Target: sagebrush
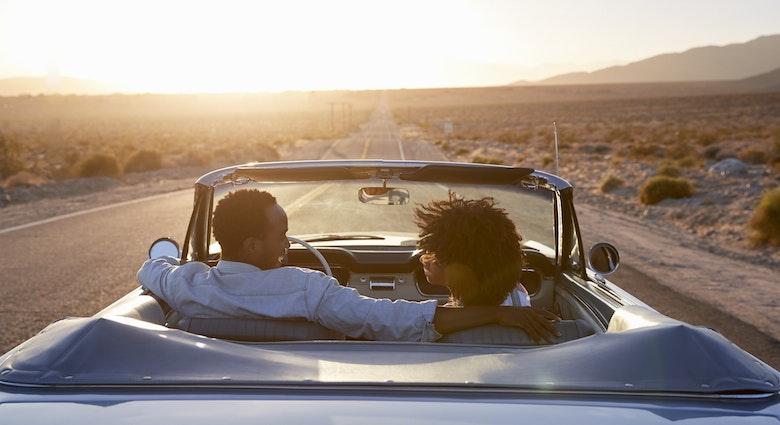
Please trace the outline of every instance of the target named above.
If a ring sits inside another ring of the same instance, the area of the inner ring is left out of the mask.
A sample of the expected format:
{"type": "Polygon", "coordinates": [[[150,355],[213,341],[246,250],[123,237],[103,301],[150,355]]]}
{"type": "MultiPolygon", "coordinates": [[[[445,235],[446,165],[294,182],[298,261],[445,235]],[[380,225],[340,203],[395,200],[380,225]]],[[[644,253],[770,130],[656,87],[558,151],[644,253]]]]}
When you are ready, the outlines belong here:
{"type": "Polygon", "coordinates": [[[694,191],[692,183],[688,179],[665,176],[654,176],[643,183],[639,190],[639,199],[641,203],[649,205],[658,203],[666,199],[676,199],[689,197],[693,195],[694,191]]]}
{"type": "Polygon", "coordinates": [[[752,232],[750,239],[754,245],[768,244],[780,246],[780,188],[777,188],[765,194],[755,211],[749,222],[749,228],[752,232]]]}
{"type": "Polygon", "coordinates": [[[613,175],[609,175],[601,182],[600,189],[602,193],[607,193],[617,189],[623,186],[624,180],[620,178],[613,175]]]}
{"type": "Polygon", "coordinates": [[[163,167],[163,156],[159,151],[146,149],[135,152],[128,160],[125,165],[124,170],[126,172],[141,172],[158,170],[163,167]]]}
{"type": "Polygon", "coordinates": [[[105,177],[118,178],[123,174],[118,160],[113,155],[105,154],[93,154],[77,165],[77,177],[105,177]]]}

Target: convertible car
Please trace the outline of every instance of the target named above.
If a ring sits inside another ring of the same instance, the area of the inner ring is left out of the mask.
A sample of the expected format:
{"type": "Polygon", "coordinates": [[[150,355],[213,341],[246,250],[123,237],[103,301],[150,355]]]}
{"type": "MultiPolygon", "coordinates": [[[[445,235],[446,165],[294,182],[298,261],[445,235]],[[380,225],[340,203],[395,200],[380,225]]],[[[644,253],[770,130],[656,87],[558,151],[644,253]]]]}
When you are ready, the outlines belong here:
{"type": "Polygon", "coordinates": [[[201,262],[213,266],[220,260],[220,246],[212,239],[212,213],[217,202],[232,191],[250,187],[272,192],[289,217],[287,265],[320,270],[364,295],[379,298],[448,302],[448,289],[428,283],[422,270],[413,208],[452,193],[465,198],[491,197],[508,211],[523,235],[526,264],[521,277],[534,306],[557,314],[560,337],[539,344],[518,328],[490,325],[447,334],[435,342],[390,342],[352,339],[310,321],[263,318],[186,318],[140,286],[92,317],[64,318],[0,357],[0,424],[61,423],[223,423],[391,424],[406,423],[489,424],[529,423],[634,424],[780,423],[780,373],[709,328],[693,326],[661,314],[605,278],[619,266],[618,251],[609,243],[583,248],[570,183],[557,176],[532,169],[482,164],[412,161],[348,160],[251,163],[217,170],[203,176],[195,182],[193,210],[186,235],[177,240],[165,238],[151,244],[150,257],[174,254],[183,262],[201,262]]]}

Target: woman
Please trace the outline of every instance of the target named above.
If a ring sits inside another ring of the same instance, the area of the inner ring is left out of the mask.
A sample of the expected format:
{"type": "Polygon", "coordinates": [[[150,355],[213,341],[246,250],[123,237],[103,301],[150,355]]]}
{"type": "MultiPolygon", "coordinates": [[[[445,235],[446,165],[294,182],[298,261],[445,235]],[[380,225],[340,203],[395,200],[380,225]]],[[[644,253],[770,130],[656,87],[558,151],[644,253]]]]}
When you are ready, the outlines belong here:
{"type": "Polygon", "coordinates": [[[530,306],[530,299],[527,292],[519,280],[524,263],[524,253],[521,246],[522,239],[515,224],[508,216],[503,208],[496,207],[493,199],[488,197],[474,200],[460,199],[451,191],[447,200],[430,201],[427,206],[418,206],[415,210],[415,222],[420,229],[418,246],[423,252],[421,262],[429,283],[449,287],[451,294],[450,306],[504,305],[530,306]]]}

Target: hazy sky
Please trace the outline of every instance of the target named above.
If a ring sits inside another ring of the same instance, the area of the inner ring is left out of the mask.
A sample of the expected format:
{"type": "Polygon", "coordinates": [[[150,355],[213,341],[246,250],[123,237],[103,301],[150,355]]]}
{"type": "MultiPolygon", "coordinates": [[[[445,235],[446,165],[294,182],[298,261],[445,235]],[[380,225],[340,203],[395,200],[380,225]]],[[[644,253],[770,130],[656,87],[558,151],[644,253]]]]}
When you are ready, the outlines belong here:
{"type": "Polygon", "coordinates": [[[67,76],[108,81],[131,90],[169,92],[299,90],[502,85],[519,79],[534,80],[573,70],[591,70],[702,46],[742,43],[763,35],[780,34],[780,0],[410,0],[297,0],[249,1],[221,0],[0,0],[0,78],[23,76],[67,76]]]}

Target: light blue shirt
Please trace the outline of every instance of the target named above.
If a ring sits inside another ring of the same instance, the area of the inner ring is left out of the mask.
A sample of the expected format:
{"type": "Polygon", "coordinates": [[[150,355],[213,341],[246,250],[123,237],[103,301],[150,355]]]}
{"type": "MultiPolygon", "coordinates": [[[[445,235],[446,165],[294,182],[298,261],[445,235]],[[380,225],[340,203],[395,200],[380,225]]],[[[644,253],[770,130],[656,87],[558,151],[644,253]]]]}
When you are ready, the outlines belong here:
{"type": "Polygon", "coordinates": [[[522,284],[518,282],[515,289],[512,290],[506,298],[500,305],[503,306],[530,307],[531,305],[530,297],[526,289],[522,284]]]}
{"type": "Polygon", "coordinates": [[[400,300],[376,299],[360,295],[357,290],[340,285],[336,279],[318,271],[293,267],[285,267],[269,270],[262,270],[250,264],[221,260],[215,268],[196,261],[180,265],[174,257],[163,257],[146,261],[137,273],[139,283],[169,304],[175,310],[185,317],[241,317],[304,318],[354,338],[394,341],[433,341],[442,336],[434,329],[433,319],[437,306],[437,300],[418,302],[400,300]]]}

